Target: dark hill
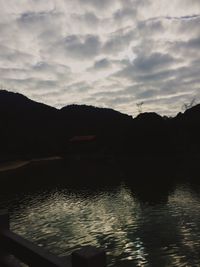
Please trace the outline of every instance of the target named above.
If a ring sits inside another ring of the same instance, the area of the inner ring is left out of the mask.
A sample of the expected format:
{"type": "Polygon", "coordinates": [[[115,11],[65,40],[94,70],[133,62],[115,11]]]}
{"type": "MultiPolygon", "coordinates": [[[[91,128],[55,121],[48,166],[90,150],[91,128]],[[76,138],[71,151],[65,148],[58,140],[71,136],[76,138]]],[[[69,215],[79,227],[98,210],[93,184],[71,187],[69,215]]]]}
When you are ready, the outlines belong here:
{"type": "Polygon", "coordinates": [[[188,119],[192,121],[200,122],[200,104],[197,105],[185,111],[183,116],[184,116],[185,119],[188,119]]]}
{"type": "Polygon", "coordinates": [[[148,122],[153,122],[162,121],[163,119],[163,117],[154,112],[144,112],[146,113],[142,113],[138,115],[135,119],[135,120],[142,121],[145,123],[148,122]]]}
{"type": "Polygon", "coordinates": [[[21,94],[17,93],[9,92],[5,90],[0,90],[0,112],[13,113],[19,112],[22,113],[25,111],[32,112],[37,112],[37,113],[41,112],[41,116],[44,112],[49,112],[57,110],[56,109],[47,105],[40,103],[38,103],[28,98],[21,94]]]}
{"type": "Polygon", "coordinates": [[[97,121],[95,120],[102,121],[106,121],[111,119],[114,120],[128,120],[132,119],[132,117],[121,113],[112,109],[104,108],[100,108],[92,106],[82,105],[68,105],[70,106],[63,107],[60,111],[66,116],[71,118],[72,117],[79,119],[90,120],[95,123],[97,121]]]}
{"type": "Polygon", "coordinates": [[[130,116],[121,113],[114,110],[83,105],[72,105],[64,107],[60,110],[31,100],[20,94],[0,90],[0,116],[1,120],[0,129],[0,159],[7,159],[23,157],[29,157],[68,153],[67,146],[68,140],[74,136],[87,135],[95,135],[100,145],[105,148],[113,154],[124,155],[128,154],[132,156],[151,154],[177,154],[182,153],[186,154],[199,153],[200,149],[200,143],[199,139],[200,131],[200,105],[195,106],[184,113],[180,113],[174,118],[164,118],[155,113],[144,113],[139,115],[134,119],[130,116]]]}
{"type": "Polygon", "coordinates": [[[83,105],[71,105],[65,107],[60,110],[62,121],[64,121],[65,128],[63,128],[62,132],[65,133],[65,139],[73,136],[82,135],[93,135],[97,136],[99,146],[104,147],[115,154],[123,142],[122,140],[126,134],[127,130],[129,126],[133,121],[131,116],[126,115],[114,110],[106,108],[100,108],[91,106],[83,105]]]}
{"type": "Polygon", "coordinates": [[[66,144],[70,138],[76,135],[84,135],[93,134],[97,135],[100,141],[107,144],[112,142],[120,137],[121,133],[126,129],[126,125],[132,121],[132,117],[110,109],[106,109],[83,105],[73,105],[67,106],[59,110],[41,103],[35,102],[20,94],[1,90],[0,93],[0,116],[1,120],[0,131],[0,159],[8,158],[31,157],[39,155],[45,155],[65,152],[66,144]]]}
{"type": "Polygon", "coordinates": [[[143,113],[139,114],[136,118],[134,118],[131,125],[131,129],[128,131],[126,141],[126,146],[125,144],[126,149],[129,154],[133,154],[139,155],[161,153],[168,153],[168,144],[170,141],[170,133],[168,124],[168,120],[165,119],[161,116],[152,112],[147,113],[143,113]]]}
{"type": "Polygon", "coordinates": [[[91,106],[83,105],[71,105],[63,108],[60,111],[62,117],[70,126],[72,130],[72,135],[74,134],[73,132],[75,129],[76,134],[91,134],[102,135],[109,134],[109,131],[113,132],[120,131],[119,126],[124,127],[127,125],[125,124],[132,122],[132,117],[111,109],[103,108],[99,108],[91,106]]]}
{"type": "Polygon", "coordinates": [[[147,113],[142,113],[137,116],[134,120],[135,124],[137,124],[138,127],[147,128],[158,127],[164,124],[165,122],[164,118],[156,113],[154,112],[145,112],[147,113]]]}
{"type": "Polygon", "coordinates": [[[194,106],[183,113],[179,113],[172,121],[172,128],[174,133],[174,137],[176,141],[176,146],[180,148],[178,149],[183,153],[190,155],[193,153],[199,153],[200,151],[200,138],[199,140],[200,132],[200,104],[199,104],[195,106],[194,106]]]}
{"type": "Polygon", "coordinates": [[[49,153],[55,145],[55,128],[56,120],[58,112],[55,108],[33,101],[22,95],[17,93],[8,92],[4,90],[0,90],[0,116],[1,120],[0,129],[0,148],[1,146],[0,155],[0,159],[9,158],[7,159],[23,157],[25,155],[29,157],[39,154],[44,154],[49,153]]]}

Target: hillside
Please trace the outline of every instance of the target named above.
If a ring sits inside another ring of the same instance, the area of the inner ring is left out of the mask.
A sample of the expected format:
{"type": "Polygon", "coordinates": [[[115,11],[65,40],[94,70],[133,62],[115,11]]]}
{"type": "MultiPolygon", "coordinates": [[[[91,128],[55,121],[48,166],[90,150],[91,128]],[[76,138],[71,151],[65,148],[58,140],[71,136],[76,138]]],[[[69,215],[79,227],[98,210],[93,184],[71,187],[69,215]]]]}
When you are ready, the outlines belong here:
{"type": "Polygon", "coordinates": [[[54,137],[55,131],[54,129],[58,112],[55,108],[39,103],[35,102],[20,94],[4,91],[0,91],[0,116],[1,120],[0,129],[0,145],[1,149],[0,156],[1,159],[8,158],[17,158],[25,155],[27,157],[38,154],[43,153],[45,154],[52,150],[54,143],[54,137]]]}
{"type": "Polygon", "coordinates": [[[68,153],[67,146],[69,139],[74,136],[89,135],[95,135],[99,143],[112,153],[118,155],[126,154],[134,156],[152,154],[177,154],[199,153],[200,149],[200,143],[199,139],[200,129],[200,105],[195,106],[183,113],[179,113],[176,117],[172,118],[163,117],[155,113],[144,113],[139,115],[135,118],[111,109],[99,108],[83,105],[72,105],[64,107],[60,110],[31,100],[20,94],[0,90],[0,116],[1,120],[0,129],[0,160],[15,158],[29,158],[36,156],[50,155],[68,153]]]}

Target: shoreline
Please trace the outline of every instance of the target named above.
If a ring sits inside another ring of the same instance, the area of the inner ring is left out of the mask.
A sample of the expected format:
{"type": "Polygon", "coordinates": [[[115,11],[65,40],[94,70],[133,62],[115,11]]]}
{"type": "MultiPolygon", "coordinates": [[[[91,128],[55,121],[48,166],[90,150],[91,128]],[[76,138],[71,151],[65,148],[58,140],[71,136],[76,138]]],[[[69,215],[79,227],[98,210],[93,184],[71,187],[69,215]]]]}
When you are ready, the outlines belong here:
{"type": "Polygon", "coordinates": [[[177,168],[185,169],[185,167],[193,167],[197,168],[200,157],[200,153],[193,153],[188,155],[184,154],[172,154],[174,155],[168,154],[150,154],[128,155],[124,154],[120,155],[115,155],[112,157],[107,158],[107,157],[100,158],[83,156],[85,157],[75,157],[74,155],[62,156],[56,156],[44,157],[29,159],[17,159],[8,161],[0,162],[0,173],[21,168],[26,166],[30,164],[34,164],[51,161],[65,160],[72,162],[78,163],[93,162],[101,162],[103,158],[107,163],[121,165],[119,166],[124,166],[126,170],[130,170],[134,166],[134,171],[140,170],[141,166],[145,165],[147,167],[152,169],[156,167],[156,169],[160,169],[164,168],[166,171],[170,165],[173,168],[179,167],[177,168]]]}
{"type": "Polygon", "coordinates": [[[54,156],[52,157],[36,158],[35,159],[27,160],[15,160],[2,163],[0,163],[0,172],[2,172],[12,170],[18,169],[22,167],[26,166],[32,163],[35,163],[47,161],[62,160],[63,158],[58,156],[54,156]]]}

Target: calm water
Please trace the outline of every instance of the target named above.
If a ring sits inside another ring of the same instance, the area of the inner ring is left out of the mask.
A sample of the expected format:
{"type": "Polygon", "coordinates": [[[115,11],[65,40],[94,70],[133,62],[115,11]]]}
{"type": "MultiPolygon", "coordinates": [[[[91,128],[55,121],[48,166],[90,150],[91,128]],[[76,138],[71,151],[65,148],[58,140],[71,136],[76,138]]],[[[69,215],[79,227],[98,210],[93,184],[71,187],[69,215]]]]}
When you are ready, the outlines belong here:
{"type": "Polygon", "coordinates": [[[74,250],[80,247],[88,244],[105,248],[108,255],[108,266],[157,266],[161,267],[170,266],[200,266],[200,198],[198,192],[193,190],[190,185],[184,184],[176,185],[171,191],[167,192],[167,197],[158,199],[152,203],[144,198],[143,199],[141,191],[138,195],[138,188],[130,187],[123,184],[121,185],[102,189],[98,191],[66,189],[43,190],[28,194],[14,194],[7,199],[1,195],[1,206],[8,205],[11,213],[11,228],[18,233],[53,252],[58,255],[68,255],[74,250]]]}

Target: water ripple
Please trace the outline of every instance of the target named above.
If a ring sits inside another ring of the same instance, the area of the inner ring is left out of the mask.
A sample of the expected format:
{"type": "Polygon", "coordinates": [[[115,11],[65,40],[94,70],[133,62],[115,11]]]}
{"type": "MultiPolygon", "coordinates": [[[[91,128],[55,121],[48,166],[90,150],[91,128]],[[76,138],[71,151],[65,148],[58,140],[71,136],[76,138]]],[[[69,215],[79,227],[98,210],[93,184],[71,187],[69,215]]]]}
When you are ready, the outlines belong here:
{"type": "Polygon", "coordinates": [[[156,266],[160,267],[171,266],[177,267],[184,266],[200,266],[200,199],[188,186],[178,186],[174,192],[170,194],[166,203],[159,203],[155,205],[144,204],[137,198],[128,187],[123,185],[112,190],[90,194],[88,191],[74,192],[66,190],[59,190],[40,192],[34,195],[27,195],[15,202],[10,203],[12,214],[11,226],[13,230],[41,246],[43,246],[58,255],[68,255],[74,250],[82,246],[89,244],[105,248],[107,252],[109,266],[116,265],[120,267],[145,266],[156,266]]]}

